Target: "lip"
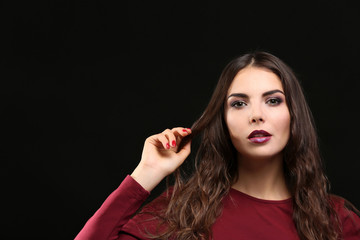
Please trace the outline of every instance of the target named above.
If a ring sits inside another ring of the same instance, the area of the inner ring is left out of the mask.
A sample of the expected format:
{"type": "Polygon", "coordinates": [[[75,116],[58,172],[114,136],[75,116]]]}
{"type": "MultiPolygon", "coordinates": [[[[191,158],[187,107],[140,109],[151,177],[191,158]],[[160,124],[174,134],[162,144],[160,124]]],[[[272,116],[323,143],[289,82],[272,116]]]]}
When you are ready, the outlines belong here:
{"type": "Polygon", "coordinates": [[[267,142],[270,140],[272,135],[269,133],[263,130],[255,130],[249,134],[248,139],[253,143],[259,144],[267,142]]]}

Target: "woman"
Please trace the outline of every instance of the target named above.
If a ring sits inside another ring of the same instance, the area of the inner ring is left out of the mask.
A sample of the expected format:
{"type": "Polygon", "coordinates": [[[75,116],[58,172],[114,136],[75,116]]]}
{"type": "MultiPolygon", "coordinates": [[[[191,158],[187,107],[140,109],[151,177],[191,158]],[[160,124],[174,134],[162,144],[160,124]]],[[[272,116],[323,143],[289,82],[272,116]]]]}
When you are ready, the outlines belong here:
{"type": "Polygon", "coordinates": [[[177,127],[149,137],[145,142],[141,161],[137,167],[107,199],[78,235],[76,239],[283,239],[333,240],[340,239],[352,240],[360,239],[360,219],[354,212],[359,212],[343,199],[329,194],[327,179],[323,171],[312,116],[298,81],[289,67],[275,56],[264,52],[246,54],[233,60],[225,68],[209,103],[203,114],[194,124],[191,129],[177,127]],[[163,178],[175,172],[175,185],[132,217],[148,196],[151,191],[163,178]],[[180,173],[179,168],[190,153],[191,138],[199,134],[201,139],[195,162],[195,168],[192,175],[186,177],[180,173]]]}

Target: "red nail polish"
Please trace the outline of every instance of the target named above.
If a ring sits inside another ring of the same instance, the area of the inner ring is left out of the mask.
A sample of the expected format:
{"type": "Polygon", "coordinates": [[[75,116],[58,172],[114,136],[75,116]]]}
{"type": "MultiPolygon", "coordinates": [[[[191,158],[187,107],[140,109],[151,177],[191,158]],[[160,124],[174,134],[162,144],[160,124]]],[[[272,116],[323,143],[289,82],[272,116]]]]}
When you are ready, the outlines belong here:
{"type": "Polygon", "coordinates": [[[187,132],[187,130],[185,129],[182,130],[183,132],[187,132]]]}
{"type": "Polygon", "coordinates": [[[176,145],[176,141],[174,139],[172,142],[172,146],[175,147],[176,145]]]}
{"type": "Polygon", "coordinates": [[[167,149],[171,148],[170,147],[169,143],[167,143],[166,146],[167,149]]]}

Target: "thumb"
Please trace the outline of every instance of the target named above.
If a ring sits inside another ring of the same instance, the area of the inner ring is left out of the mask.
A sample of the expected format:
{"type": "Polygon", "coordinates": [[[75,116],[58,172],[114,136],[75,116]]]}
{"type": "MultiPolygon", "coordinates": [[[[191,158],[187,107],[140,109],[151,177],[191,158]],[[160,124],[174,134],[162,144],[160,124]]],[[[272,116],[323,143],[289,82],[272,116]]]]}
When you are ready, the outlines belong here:
{"type": "Polygon", "coordinates": [[[185,159],[190,153],[191,151],[191,140],[187,141],[189,142],[186,142],[178,152],[177,154],[185,159]]]}

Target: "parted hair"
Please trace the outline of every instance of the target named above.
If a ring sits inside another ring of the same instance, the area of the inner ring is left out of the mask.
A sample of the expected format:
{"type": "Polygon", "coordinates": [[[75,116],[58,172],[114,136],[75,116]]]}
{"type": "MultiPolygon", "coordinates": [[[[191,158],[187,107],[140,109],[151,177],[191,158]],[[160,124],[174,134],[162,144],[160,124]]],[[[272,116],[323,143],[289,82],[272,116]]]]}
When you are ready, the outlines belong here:
{"type": "Polygon", "coordinates": [[[287,185],[292,195],[293,207],[293,218],[300,240],[336,240],[341,230],[338,218],[330,198],[328,180],[324,172],[320,155],[317,136],[313,118],[299,82],[291,68],[274,55],[264,52],[252,52],[234,59],[226,66],[221,75],[208,105],[201,116],[192,126],[192,134],[183,139],[183,144],[196,136],[200,137],[199,146],[195,158],[194,170],[190,176],[184,176],[180,168],[174,172],[174,183],[171,189],[166,195],[166,207],[156,215],[164,229],[151,237],[158,239],[212,239],[211,227],[222,210],[222,200],[238,177],[236,151],[231,142],[229,134],[224,118],[224,106],[228,90],[234,78],[239,71],[249,66],[268,69],[279,77],[283,87],[291,118],[290,125],[290,138],[283,151],[284,171],[287,185]]]}

